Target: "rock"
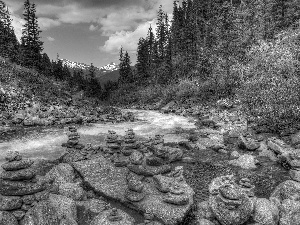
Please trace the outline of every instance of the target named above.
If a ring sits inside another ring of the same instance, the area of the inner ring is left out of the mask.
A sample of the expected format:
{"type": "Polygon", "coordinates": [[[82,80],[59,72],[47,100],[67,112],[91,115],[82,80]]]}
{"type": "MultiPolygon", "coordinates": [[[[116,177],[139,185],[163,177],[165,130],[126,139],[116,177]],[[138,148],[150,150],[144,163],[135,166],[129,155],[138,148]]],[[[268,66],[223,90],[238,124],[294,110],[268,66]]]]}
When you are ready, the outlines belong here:
{"type": "Polygon", "coordinates": [[[142,200],[143,198],[144,200],[145,194],[146,193],[133,191],[128,189],[127,191],[126,189],[125,195],[126,199],[127,199],[131,202],[138,202],[142,200]]]}
{"type": "Polygon", "coordinates": [[[66,197],[70,198],[74,200],[81,200],[83,198],[84,192],[83,188],[78,185],[80,184],[74,183],[61,183],[59,186],[59,194],[66,197]]]}
{"type": "Polygon", "coordinates": [[[0,211],[6,211],[13,210],[21,208],[22,204],[22,199],[20,197],[8,196],[4,196],[0,195],[0,211]]]}
{"type": "Polygon", "coordinates": [[[46,200],[49,198],[49,193],[50,195],[49,191],[45,190],[34,194],[34,196],[37,201],[41,201],[46,200]]]}
{"type": "Polygon", "coordinates": [[[177,148],[173,148],[166,146],[165,145],[165,149],[167,152],[167,160],[169,163],[177,161],[180,161],[182,159],[183,155],[183,151],[181,149],[177,148]]]}
{"type": "Polygon", "coordinates": [[[184,163],[192,164],[196,162],[196,160],[194,158],[190,157],[183,157],[182,160],[183,164],[184,163]]]}
{"type": "Polygon", "coordinates": [[[35,176],[35,171],[30,168],[26,168],[28,169],[24,169],[13,171],[3,171],[0,175],[0,179],[7,180],[16,181],[25,180],[29,180],[35,176]]]}
{"type": "Polygon", "coordinates": [[[84,179],[85,182],[91,187],[92,187],[95,192],[105,196],[111,198],[121,201],[125,201],[125,192],[127,185],[126,176],[128,172],[128,168],[123,168],[115,167],[110,161],[106,160],[103,156],[99,155],[99,157],[95,159],[78,162],[73,162],[72,164],[76,171],[77,170],[84,179]]]}
{"type": "Polygon", "coordinates": [[[72,166],[66,163],[62,163],[52,168],[46,175],[46,177],[50,180],[54,180],[55,183],[63,183],[67,182],[71,183],[74,181],[75,177],[74,168],[73,170],[72,166]]]}
{"type": "Polygon", "coordinates": [[[24,204],[30,205],[36,200],[35,195],[26,195],[22,197],[22,200],[24,204]]]}
{"type": "Polygon", "coordinates": [[[256,167],[256,161],[254,156],[253,155],[243,154],[244,155],[240,155],[240,157],[234,160],[230,160],[228,163],[232,165],[240,167],[244,169],[255,169],[256,167]]]}
{"type": "Polygon", "coordinates": [[[290,178],[295,181],[300,182],[300,171],[299,170],[295,170],[291,169],[289,172],[290,178]]]}
{"type": "Polygon", "coordinates": [[[213,214],[222,225],[240,225],[244,223],[249,219],[252,214],[254,207],[253,201],[249,198],[242,188],[237,185],[234,181],[233,176],[224,176],[222,177],[218,177],[213,180],[209,186],[210,195],[209,198],[209,205],[213,213],[213,214]]]}
{"type": "Polygon", "coordinates": [[[1,179],[0,180],[0,194],[7,196],[21,196],[25,195],[32,194],[42,191],[46,188],[45,184],[37,183],[26,182],[16,181],[9,181],[1,179]]]}
{"type": "Polygon", "coordinates": [[[286,200],[283,200],[281,207],[279,224],[282,225],[298,225],[300,220],[300,202],[298,201],[293,200],[289,199],[284,199],[286,200]]]}
{"type": "Polygon", "coordinates": [[[132,164],[139,165],[141,165],[143,163],[144,155],[140,152],[136,150],[134,150],[130,156],[130,160],[132,164]]]}
{"type": "Polygon", "coordinates": [[[23,218],[20,223],[22,225],[60,225],[59,220],[58,214],[54,207],[51,205],[49,201],[42,201],[28,211],[23,218]]]}
{"type": "Polygon", "coordinates": [[[241,156],[240,155],[237,151],[232,151],[230,155],[230,158],[237,159],[241,156]]]}
{"type": "Polygon", "coordinates": [[[9,171],[13,171],[23,169],[29,168],[33,163],[33,161],[29,159],[26,159],[18,161],[7,162],[1,165],[4,170],[9,171]]]}
{"type": "Polygon", "coordinates": [[[268,147],[277,154],[288,154],[292,149],[291,150],[290,146],[286,145],[282,140],[274,138],[269,138],[267,142],[268,147]]]}
{"type": "Polygon", "coordinates": [[[296,200],[300,200],[300,183],[295,181],[289,180],[288,180],[279,184],[271,194],[269,199],[274,202],[279,204],[279,205],[286,199],[296,200]]]}
{"type": "Polygon", "coordinates": [[[18,222],[16,218],[9,212],[4,211],[0,211],[0,225],[18,225],[18,222]]]}
{"type": "Polygon", "coordinates": [[[215,217],[211,209],[208,201],[204,201],[199,203],[198,204],[198,208],[197,206],[198,211],[197,209],[196,217],[198,221],[202,219],[206,219],[211,221],[215,219],[215,217]]]}
{"type": "Polygon", "coordinates": [[[19,221],[25,216],[25,212],[21,210],[15,210],[17,211],[13,211],[12,213],[17,220],[19,221]]]}
{"type": "Polygon", "coordinates": [[[239,137],[239,144],[238,144],[241,149],[246,149],[250,151],[254,151],[260,147],[260,144],[254,140],[250,138],[244,138],[241,134],[239,137]]]}
{"type": "Polygon", "coordinates": [[[198,221],[197,225],[214,225],[216,224],[206,219],[202,219],[198,220],[198,221]]]}
{"type": "Polygon", "coordinates": [[[150,166],[160,166],[164,164],[164,160],[158,157],[152,155],[152,156],[147,157],[146,160],[146,164],[150,166]]]}
{"type": "Polygon", "coordinates": [[[104,212],[95,217],[93,221],[92,220],[91,225],[134,225],[135,220],[130,216],[126,213],[120,210],[117,210],[117,215],[110,215],[112,214],[112,210],[115,210],[113,209],[105,211],[104,212]]]}
{"type": "Polygon", "coordinates": [[[292,135],[291,136],[291,144],[295,146],[296,145],[300,144],[300,132],[298,132],[292,135]]]}
{"type": "Polygon", "coordinates": [[[5,157],[5,160],[9,162],[15,161],[19,161],[22,160],[22,157],[19,152],[15,151],[9,151],[5,157]]]}
{"type": "Polygon", "coordinates": [[[189,196],[182,194],[184,195],[180,195],[168,193],[165,197],[164,195],[163,201],[167,203],[181,206],[183,205],[187,205],[189,202],[189,196]]]}
{"type": "Polygon", "coordinates": [[[257,198],[255,204],[255,206],[253,216],[254,221],[260,224],[273,225],[277,225],[279,220],[279,210],[277,206],[267,199],[261,198],[257,198]]]}
{"type": "Polygon", "coordinates": [[[50,204],[54,207],[57,213],[59,219],[65,218],[76,223],[77,219],[77,212],[76,205],[75,201],[71,199],[64,196],[52,194],[50,194],[49,199],[50,204]]]}

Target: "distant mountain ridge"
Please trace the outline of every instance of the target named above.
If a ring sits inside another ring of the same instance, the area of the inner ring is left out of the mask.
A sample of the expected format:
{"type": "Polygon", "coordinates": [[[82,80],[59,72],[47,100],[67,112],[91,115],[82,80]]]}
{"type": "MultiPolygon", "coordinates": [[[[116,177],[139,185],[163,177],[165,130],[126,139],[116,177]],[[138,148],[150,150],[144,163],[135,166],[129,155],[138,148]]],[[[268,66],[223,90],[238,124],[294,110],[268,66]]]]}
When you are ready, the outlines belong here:
{"type": "MultiPolygon", "coordinates": [[[[89,70],[90,67],[91,66],[84,63],[76,62],[71,61],[67,59],[59,59],[61,60],[63,65],[68,65],[66,66],[73,70],[74,69],[75,69],[89,70]]],[[[99,71],[101,75],[102,74],[114,71],[119,70],[119,65],[115,63],[111,62],[112,63],[103,66],[99,68],[100,67],[95,67],[96,71],[99,71]]]]}

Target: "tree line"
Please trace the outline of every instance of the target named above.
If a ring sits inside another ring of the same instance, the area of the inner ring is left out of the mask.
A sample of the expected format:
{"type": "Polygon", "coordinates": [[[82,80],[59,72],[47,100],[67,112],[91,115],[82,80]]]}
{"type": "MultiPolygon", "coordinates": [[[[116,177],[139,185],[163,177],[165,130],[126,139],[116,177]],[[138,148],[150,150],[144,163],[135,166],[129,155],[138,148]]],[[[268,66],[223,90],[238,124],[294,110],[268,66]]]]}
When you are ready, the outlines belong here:
{"type": "Polygon", "coordinates": [[[209,81],[217,87],[211,92],[222,89],[223,93],[230,94],[239,83],[233,72],[233,68],[237,65],[247,63],[247,52],[251,46],[256,45],[260,40],[273,41],[277,34],[283,30],[289,28],[298,27],[298,22],[300,18],[300,0],[204,0],[184,0],[181,5],[175,1],[173,8],[173,17],[170,22],[168,14],[164,12],[161,5],[157,13],[157,21],[155,33],[152,27],[149,28],[147,36],[139,39],[137,51],[137,62],[135,68],[135,72],[129,71],[130,76],[126,75],[126,71],[122,66],[120,74],[126,81],[126,77],[133,77],[126,82],[128,83],[132,82],[142,85],[156,84],[165,85],[178,82],[179,79],[191,79],[196,78],[203,82],[209,81]],[[223,83],[223,89],[217,85],[223,83]]]}
{"type": "Polygon", "coordinates": [[[21,41],[18,40],[15,34],[10,13],[8,8],[4,1],[0,1],[0,56],[11,61],[12,62],[27,68],[34,69],[46,76],[51,77],[58,81],[66,81],[68,85],[79,90],[84,90],[86,95],[92,97],[105,98],[108,94],[111,88],[115,86],[112,82],[105,84],[103,89],[101,86],[95,75],[95,68],[92,63],[87,73],[81,70],[75,70],[71,73],[68,67],[60,60],[58,55],[55,61],[50,59],[47,53],[43,52],[43,43],[41,40],[41,30],[38,24],[38,19],[36,15],[36,5],[29,0],[25,0],[24,5],[23,18],[25,22],[23,26],[21,41]]]}

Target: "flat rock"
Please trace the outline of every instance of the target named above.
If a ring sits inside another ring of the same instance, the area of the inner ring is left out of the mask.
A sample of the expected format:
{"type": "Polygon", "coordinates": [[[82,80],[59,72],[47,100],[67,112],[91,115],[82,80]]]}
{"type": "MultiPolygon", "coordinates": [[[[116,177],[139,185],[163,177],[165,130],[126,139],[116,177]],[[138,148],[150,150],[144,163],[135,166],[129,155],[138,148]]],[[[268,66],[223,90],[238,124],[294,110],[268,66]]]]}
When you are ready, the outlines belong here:
{"type": "Polygon", "coordinates": [[[244,155],[240,155],[240,157],[236,159],[232,160],[231,159],[228,163],[232,165],[240,167],[244,169],[255,169],[256,167],[255,162],[256,164],[255,156],[246,154],[242,154],[244,155]]]}
{"type": "Polygon", "coordinates": [[[9,151],[5,157],[5,160],[9,162],[15,161],[19,161],[22,160],[22,157],[18,151],[9,151]]]}
{"type": "Polygon", "coordinates": [[[95,159],[71,163],[74,167],[80,174],[84,179],[87,184],[92,187],[95,192],[105,196],[111,198],[121,201],[125,201],[125,192],[127,185],[126,176],[128,172],[128,168],[123,168],[115,167],[110,161],[106,160],[103,156],[99,156],[99,157],[95,159]]]}
{"type": "Polygon", "coordinates": [[[269,199],[276,203],[280,204],[279,205],[286,199],[292,199],[299,200],[300,198],[300,183],[296,181],[291,180],[287,180],[279,184],[271,194],[269,199]]]}
{"type": "Polygon", "coordinates": [[[44,185],[40,183],[25,182],[17,181],[9,181],[1,179],[0,180],[0,194],[4,195],[5,196],[20,196],[32,194],[42,191],[45,189],[45,185],[44,185]]]}
{"type": "Polygon", "coordinates": [[[9,212],[4,211],[0,211],[0,225],[18,225],[18,222],[16,218],[9,212]]]}
{"type": "Polygon", "coordinates": [[[295,170],[291,169],[289,172],[290,178],[295,181],[300,182],[300,171],[299,170],[295,170]]]}
{"type": "Polygon", "coordinates": [[[269,200],[264,198],[257,198],[255,202],[255,206],[253,214],[253,217],[254,221],[260,224],[277,225],[279,220],[279,211],[278,207],[269,200]]]}
{"type": "Polygon", "coordinates": [[[84,192],[83,188],[77,183],[69,183],[65,182],[67,183],[61,183],[59,186],[59,194],[63,196],[65,196],[74,200],[81,200],[83,198],[84,192]]]}
{"type": "Polygon", "coordinates": [[[52,180],[57,183],[73,182],[75,178],[75,175],[74,170],[72,166],[66,163],[62,163],[52,168],[46,175],[47,179],[52,180]]]}
{"type": "Polygon", "coordinates": [[[0,175],[0,179],[15,181],[28,180],[34,177],[35,175],[35,171],[30,168],[26,168],[28,169],[24,169],[13,171],[3,171],[0,175]]]}
{"type": "Polygon", "coordinates": [[[49,201],[41,201],[27,212],[24,217],[19,224],[24,225],[60,225],[59,216],[55,208],[51,205],[49,201]]]}
{"type": "Polygon", "coordinates": [[[0,195],[0,211],[2,211],[13,210],[21,208],[22,204],[22,199],[20,197],[8,196],[4,196],[0,195]]]}
{"type": "Polygon", "coordinates": [[[300,202],[298,201],[293,200],[289,199],[285,199],[282,203],[281,207],[279,224],[282,225],[299,225],[300,221],[299,219],[300,217],[300,202]]]}
{"type": "Polygon", "coordinates": [[[3,169],[7,171],[11,171],[23,169],[29,168],[34,162],[33,160],[27,159],[22,159],[24,160],[17,161],[7,162],[1,165],[3,169]]]}

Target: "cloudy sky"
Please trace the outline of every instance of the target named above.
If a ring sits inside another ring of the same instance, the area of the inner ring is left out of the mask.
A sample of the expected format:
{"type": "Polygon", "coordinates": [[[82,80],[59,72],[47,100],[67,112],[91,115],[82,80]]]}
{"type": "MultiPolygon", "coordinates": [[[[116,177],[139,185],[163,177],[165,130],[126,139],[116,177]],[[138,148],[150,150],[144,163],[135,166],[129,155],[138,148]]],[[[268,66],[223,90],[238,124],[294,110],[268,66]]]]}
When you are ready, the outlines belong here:
{"type": "MultiPolygon", "coordinates": [[[[118,63],[120,45],[130,53],[132,64],[135,64],[136,58],[136,51],[138,39],[145,36],[150,25],[155,26],[155,20],[158,8],[162,4],[164,11],[172,14],[173,0],[30,0],[31,3],[35,3],[37,7],[37,14],[40,27],[42,31],[41,35],[44,42],[44,51],[48,54],[51,59],[56,59],[57,52],[60,58],[65,58],[73,61],[82,62],[88,64],[92,63],[96,66],[101,66],[113,62],[118,63]]],[[[4,0],[8,6],[11,13],[16,34],[20,38],[23,21],[22,15],[24,4],[24,0],[4,0]]]]}

